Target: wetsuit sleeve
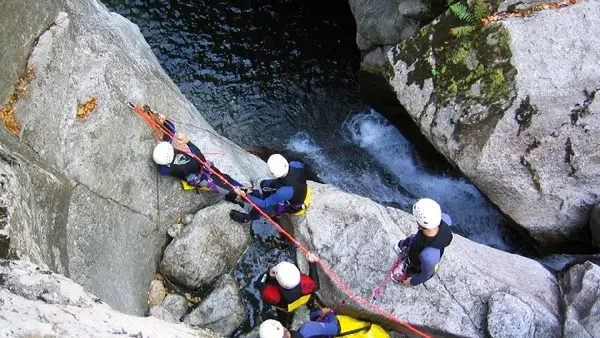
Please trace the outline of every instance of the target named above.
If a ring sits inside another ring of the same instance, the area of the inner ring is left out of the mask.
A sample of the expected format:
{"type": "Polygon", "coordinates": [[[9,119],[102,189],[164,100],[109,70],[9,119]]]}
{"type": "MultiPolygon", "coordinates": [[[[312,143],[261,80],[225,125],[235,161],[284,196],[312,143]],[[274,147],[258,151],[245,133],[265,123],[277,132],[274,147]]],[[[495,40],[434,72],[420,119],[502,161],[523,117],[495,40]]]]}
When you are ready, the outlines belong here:
{"type": "Polygon", "coordinates": [[[167,119],[163,124],[164,127],[169,131],[170,135],[164,134],[162,140],[162,141],[166,141],[170,142],[171,141],[171,137],[174,135],[176,130],[174,125],[171,121],[167,119]]]}
{"type": "Polygon", "coordinates": [[[277,190],[276,192],[265,199],[261,199],[250,195],[247,196],[252,202],[261,208],[266,208],[276,206],[279,202],[286,201],[290,200],[293,196],[293,188],[289,186],[284,186],[277,190]]]}
{"type": "Polygon", "coordinates": [[[442,213],[442,221],[446,223],[448,226],[452,226],[453,222],[450,216],[451,215],[445,214],[447,213],[442,213]]]}
{"type": "Polygon", "coordinates": [[[400,241],[399,240],[398,246],[401,248],[410,244],[410,242],[414,236],[415,235],[411,236],[410,236],[400,241]]]}
{"type": "Polygon", "coordinates": [[[414,286],[418,285],[428,280],[432,277],[435,272],[435,268],[436,264],[440,261],[440,250],[436,248],[428,247],[422,251],[420,255],[421,263],[421,272],[411,278],[411,284],[414,286]]]}
{"type": "Polygon", "coordinates": [[[309,276],[314,282],[315,286],[313,292],[317,291],[320,287],[319,280],[318,272],[316,263],[310,263],[309,261],[309,276]]]}
{"type": "Polygon", "coordinates": [[[163,165],[159,165],[159,171],[161,175],[165,176],[169,174],[171,170],[170,167],[163,165]]]}
{"type": "Polygon", "coordinates": [[[323,321],[319,322],[313,321],[309,321],[305,323],[300,327],[298,331],[302,336],[304,338],[309,338],[327,336],[336,336],[339,332],[339,326],[338,321],[334,314],[330,312],[325,316],[323,321]]]}
{"type": "Polygon", "coordinates": [[[305,168],[304,164],[300,162],[296,161],[293,161],[288,164],[292,167],[303,169],[304,168],[305,168]]]}
{"type": "Polygon", "coordinates": [[[262,188],[266,187],[270,187],[272,183],[275,180],[271,179],[267,179],[269,180],[264,180],[260,182],[260,187],[262,188]]]}
{"type": "Polygon", "coordinates": [[[195,145],[190,141],[187,144],[191,152],[203,161],[206,162],[206,160],[204,156],[197,146],[195,145]]]}
{"type": "Polygon", "coordinates": [[[310,316],[309,316],[311,321],[315,321],[321,316],[322,312],[320,309],[317,309],[310,312],[310,316]]]}

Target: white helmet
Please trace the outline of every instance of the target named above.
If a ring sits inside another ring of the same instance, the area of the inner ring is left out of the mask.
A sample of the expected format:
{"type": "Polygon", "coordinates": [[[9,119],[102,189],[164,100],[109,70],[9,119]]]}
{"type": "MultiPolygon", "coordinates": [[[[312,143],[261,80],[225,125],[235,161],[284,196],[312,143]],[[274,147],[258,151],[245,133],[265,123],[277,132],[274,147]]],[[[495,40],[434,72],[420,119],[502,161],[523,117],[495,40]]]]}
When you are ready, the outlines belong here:
{"type": "Polygon", "coordinates": [[[274,154],[269,157],[267,163],[270,171],[276,178],[280,178],[288,174],[289,168],[289,164],[287,160],[283,156],[279,154],[274,154]]]}
{"type": "Polygon", "coordinates": [[[166,165],[170,164],[173,160],[174,156],[174,147],[168,142],[164,141],[159,143],[158,143],[154,149],[153,154],[153,158],[155,162],[160,165],[166,165]]]}
{"type": "Polygon", "coordinates": [[[283,338],[285,332],[284,328],[281,323],[277,321],[272,319],[268,319],[261,324],[259,330],[259,334],[260,338],[283,338]]]}
{"type": "Polygon", "coordinates": [[[439,204],[433,200],[428,198],[424,198],[417,201],[413,206],[413,214],[420,226],[427,229],[432,229],[437,227],[441,224],[442,216],[441,208],[439,204]]]}
{"type": "Polygon", "coordinates": [[[300,282],[300,272],[297,267],[293,264],[288,262],[281,262],[275,266],[276,276],[277,281],[283,288],[287,289],[291,289],[297,286],[300,282]]]}

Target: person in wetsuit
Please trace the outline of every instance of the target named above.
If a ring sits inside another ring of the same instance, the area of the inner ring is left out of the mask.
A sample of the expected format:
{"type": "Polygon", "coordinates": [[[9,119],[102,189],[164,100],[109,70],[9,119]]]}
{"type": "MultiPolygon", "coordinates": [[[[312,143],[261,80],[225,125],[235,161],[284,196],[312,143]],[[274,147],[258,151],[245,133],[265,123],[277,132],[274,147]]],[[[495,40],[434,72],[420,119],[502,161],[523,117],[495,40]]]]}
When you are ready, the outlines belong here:
{"type": "Polygon", "coordinates": [[[394,249],[398,254],[405,253],[408,260],[407,274],[394,274],[392,277],[395,281],[400,282],[407,286],[415,286],[423,283],[433,277],[439,266],[439,263],[446,247],[452,242],[453,235],[449,225],[451,225],[451,220],[449,216],[442,213],[441,208],[438,203],[431,199],[427,198],[422,198],[413,205],[413,214],[417,221],[419,228],[418,232],[414,235],[400,241],[395,245],[394,249]]]}
{"type": "Polygon", "coordinates": [[[200,150],[191,142],[187,136],[181,133],[177,133],[173,123],[166,118],[163,114],[157,114],[157,119],[169,132],[173,136],[172,138],[167,135],[163,135],[163,141],[157,144],[153,151],[153,156],[154,162],[158,165],[159,171],[162,175],[170,175],[186,181],[189,185],[206,188],[216,193],[225,195],[225,200],[242,205],[242,203],[236,200],[237,196],[233,190],[210,172],[207,168],[194,158],[191,154],[193,154],[201,160],[211,166],[212,169],[226,178],[229,182],[235,186],[240,186],[242,185],[228,175],[221,172],[207,160],[200,150]]]}
{"type": "Polygon", "coordinates": [[[260,280],[261,284],[259,288],[262,297],[265,303],[276,307],[278,320],[286,326],[290,326],[293,319],[293,311],[305,304],[310,307],[314,307],[314,297],[313,293],[319,289],[319,281],[316,262],[318,258],[310,253],[306,256],[309,263],[309,276],[300,272],[296,265],[288,262],[281,262],[264,273],[260,280]]]}
{"type": "MultiPolygon", "coordinates": [[[[270,216],[279,216],[284,214],[297,212],[305,208],[304,202],[306,197],[308,188],[305,167],[302,163],[296,161],[288,162],[281,154],[275,154],[270,156],[267,162],[270,171],[275,178],[261,181],[258,196],[256,192],[247,195],[248,198],[270,216]]],[[[259,219],[261,215],[254,207],[247,213],[236,210],[230,210],[230,217],[235,221],[243,223],[259,219]]],[[[246,196],[246,192],[240,189],[234,191],[240,196],[246,196]]]]}

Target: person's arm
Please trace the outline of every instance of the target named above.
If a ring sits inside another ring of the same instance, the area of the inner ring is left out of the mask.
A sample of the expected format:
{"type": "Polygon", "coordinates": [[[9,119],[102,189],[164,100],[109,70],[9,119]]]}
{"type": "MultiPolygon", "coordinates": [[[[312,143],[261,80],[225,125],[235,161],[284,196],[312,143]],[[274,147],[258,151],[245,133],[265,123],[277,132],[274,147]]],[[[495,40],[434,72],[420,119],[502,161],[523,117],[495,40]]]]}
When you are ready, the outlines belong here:
{"type": "Polygon", "coordinates": [[[321,309],[316,309],[312,311],[311,310],[309,317],[311,321],[315,321],[320,317],[321,317],[322,312],[321,309]]]}
{"type": "Polygon", "coordinates": [[[339,326],[338,321],[334,314],[331,312],[326,314],[323,321],[318,322],[314,321],[309,321],[303,324],[298,330],[302,337],[307,338],[327,336],[334,336],[339,334],[339,326]]]}
{"type": "Polygon", "coordinates": [[[272,179],[266,179],[268,180],[264,180],[260,182],[260,186],[261,188],[270,187],[270,185],[276,180],[272,179]]]}
{"type": "Polygon", "coordinates": [[[166,119],[164,123],[163,124],[164,127],[169,131],[170,135],[167,135],[165,132],[162,139],[162,141],[166,141],[170,142],[171,141],[171,137],[175,134],[176,130],[174,125],[173,122],[167,119],[166,119]]]}
{"type": "Polygon", "coordinates": [[[448,226],[452,226],[452,222],[453,223],[451,218],[450,215],[446,214],[447,213],[442,213],[442,221],[446,223],[448,226]]]}
{"type": "Polygon", "coordinates": [[[168,175],[170,173],[171,169],[169,166],[161,165],[159,165],[159,173],[164,176],[168,175]]]}
{"type": "Polygon", "coordinates": [[[436,248],[428,247],[422,251],[420,255],[421,263],[421,272],[418,274],[412,277],[410,283],[414,286],[418,285],[428,280],[433,276],[435,272],[435,268],[436,264],[440,261],[440,250],[436,248]]]}
{"type": "Polygon", "coordinates": [[[317,264],[314,262],[309,262],[309,277],[313,280],[315,285],[314,288],[313,292],[314,292],[320,289],[319,279],[317,267],[317,264]]]}
{"type": "Polygon", "coordinates": [[[265,199],[261,199],[251,195],[247,196],[252,202],[261,208],[266,208],[271,207],[276,205],[280,202],[290,200],[293,196],[293,188],[289,186],[284,186],[277,190],[276,192],[265,199]]]}
{"type": "Polygon", "coordinates": [[[204,162],[206,162],[206,158],[205,157],[196,145],[190,141],[185,144],[189,147],[189,148],[191,152],[204,162]]]}
{"type": "Polygon", "coordinates": [[[406,238],[400,241],[399,241],[398,245],[401,249],[410,245],[410,242],[414,236],[415,235],[407,237],[406,238]]]}

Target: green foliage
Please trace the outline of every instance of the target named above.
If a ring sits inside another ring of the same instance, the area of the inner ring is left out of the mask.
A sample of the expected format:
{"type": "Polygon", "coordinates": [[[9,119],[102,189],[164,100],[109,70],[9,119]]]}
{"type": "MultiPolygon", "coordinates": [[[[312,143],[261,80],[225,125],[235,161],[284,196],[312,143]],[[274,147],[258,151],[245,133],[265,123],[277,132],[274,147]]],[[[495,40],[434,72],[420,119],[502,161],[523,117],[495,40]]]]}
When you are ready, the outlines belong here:
{"type": "Polygon", "coordinates": [[[476,21],[480,24],[481,20],[489,16],[490,14],[490,5],[484,1],[482,0],[475,0],[474,4],[473,5],[473,10],[476,21]]]}
{"type": "Polygon", "coordinates": [[[464,26],[454,27],[450,29],[450,33],[455,36],[458,37],[463,37],[467,36],[472,33],[475,29],[475,27],[473,26],[468,25],[464,26]]]}
{"type": "Polygon", "coordinates": [[[470,12],[469,8],[465,5],[461,3],[454,3],[449,6],[452,12],[461,20],[471,25],[475,23],[475,16],[470,12]]]}
{"type": "Polygon", "coordinates": [[[465,23],[465,25],[449,29],[451,34],[456,37],[464,37],[469,35],[482,27],[481,20],[489,15],[490,5],[484,0],[475,0],[472,9],[465,4],[456,0],[447,0],[448,5],[452,13],[461,21],[465,23]]]}

